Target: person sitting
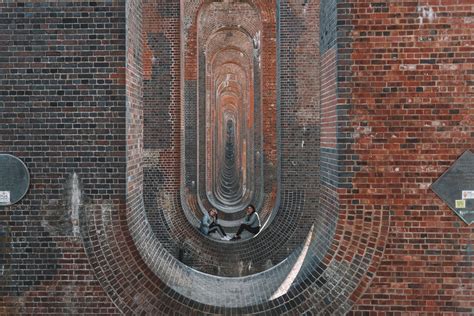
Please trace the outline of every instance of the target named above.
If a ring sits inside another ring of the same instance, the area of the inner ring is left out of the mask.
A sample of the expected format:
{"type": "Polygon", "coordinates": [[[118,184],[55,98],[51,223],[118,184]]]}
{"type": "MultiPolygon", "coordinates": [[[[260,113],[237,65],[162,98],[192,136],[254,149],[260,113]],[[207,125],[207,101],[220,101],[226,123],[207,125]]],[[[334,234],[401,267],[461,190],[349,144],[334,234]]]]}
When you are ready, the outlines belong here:
{"type": "Polygon", "coordinates": [[[241,239],[240,234],[244,231],[242,230],[246,230],[253,234],[257,234],[260,230],[261,225],[260,220],[255,208],[251,203],[246,209],[247,214],[239,228],[236,234],[231,240],[237,240],[241,239]]]}
{"type": "Polygon", "coordinates": [[[204,214],[203,218],[202,218],[200,226],[200,230],[203,234],[208,235],[213,232],[218,231],[222,237],[221,236],[221,240],[226,240],[226,241],[230,240],[230,238],[225,232],[221,225],[220,226],[217,222],[217,211],[215,208],[211,208],[208,213],[204,214]]]}

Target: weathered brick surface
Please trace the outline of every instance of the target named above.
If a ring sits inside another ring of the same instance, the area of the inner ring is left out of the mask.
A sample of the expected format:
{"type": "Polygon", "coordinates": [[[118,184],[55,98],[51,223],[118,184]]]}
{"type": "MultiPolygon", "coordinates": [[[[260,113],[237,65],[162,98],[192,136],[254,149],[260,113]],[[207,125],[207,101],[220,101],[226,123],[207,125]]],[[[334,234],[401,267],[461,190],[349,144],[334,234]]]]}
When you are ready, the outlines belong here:
{"type": "Polygon", "coordinates": [[[473,228],[468,226],[459,218],[428,188],[465,150],[472,149],[474,144],[472,95],[474,29],[473,24],[473,7],[471,1],[380,2],[362,1],[348,1],[339,5],[338,17],[340,26],[339,51],[339,102],[349,106],[347,124],[343,131],[352,140],[343,148],[347,153],[344,163],[346,172],[353,175],[349,188],[340,194],[346,212],[357,211],[363,213],[381,210],[391,214],[392,224],[383,258],[370,286],[354,308],[354,315],[366,312],[455,314],[473,314],[472,244],[473,228]]]}
{"type": "Polygon", "coordinates": [[[117,310],[100,285],[93,273],[79,237],[78,217],[88,205],[108,200],[118,204],[124,204],[125,141],[125,11],[124,2],[113,1],[83,2],[72,1],[50,2],[25,2],[9,1],[0,3],[0,151],[15,155],[27,164],[31,177],[31,187],[25,198],[15,206],[2,208],[0,212],[1,237],[0,314],[117,314],[117,310]],[[72,193],[80,191],[81,207],[72,201],[72,193]]]}
{"type": "MultiPolygon", "coordinates": [[[[238,243],[223,243],[201,236],[184,215],[180,199],[181,125],[183,116],[198,112],[181,113],[181,89],[197,94],[198,49],[191,50],[186,68],[181,70],[180,2],[168,1],[53,1],[1,2],[0,12],[0,150],[22,158],[31,171],[31,190],[19,204],[0,209],[0,314],[98,314],[199,315],[203,314],[336,315],[399,314],[468,315],[473,313],[472,264],[472,230],[432,193],[428,188],[465,150],[473,148],[473,7],[469,0],[412,2],[330,1],[286,1],[252,0],[263,21],[263,30],[278,37],[262,37],[271,54],[263,57],[262,98],[267,105],[275,101],[277,114],[262,115],[280,123],[278,147],[266,142],[269,157],[280,152],[281,172],[280,206],[271,224],[256,238],[238,243]],[[249,275],[244,279],[225,280],[215,275],[249,275]],[[277,81],[269,80],[275,67],[278,71],[277,81]],[[198,273],[191,266],[210,274],[198,273]]],[[[191,45],[198,46],[196,25],[187,34],[191,45]]],[[[264,119],[263,130],[271,134],[276,124],[264,119]]],[[[202,1],[195,1],[190,6],[196,13],[202,1]]],[[[217,16],[212,25],[226,18],[217,16]]]]}

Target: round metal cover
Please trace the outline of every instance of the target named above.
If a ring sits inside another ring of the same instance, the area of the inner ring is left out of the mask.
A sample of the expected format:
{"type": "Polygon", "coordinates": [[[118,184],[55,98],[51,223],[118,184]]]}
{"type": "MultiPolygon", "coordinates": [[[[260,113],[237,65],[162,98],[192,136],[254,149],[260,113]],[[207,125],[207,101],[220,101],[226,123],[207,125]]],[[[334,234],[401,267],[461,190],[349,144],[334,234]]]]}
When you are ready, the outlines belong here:
{"type": "Polygon", "coordinates": [[[29,187],[30,178],[28,170],[25,164],[21,160],[14,156],[7,154],[0,154],[0,206],[11,205],[16,203],[22,199],[27,192],[29,187]]]}

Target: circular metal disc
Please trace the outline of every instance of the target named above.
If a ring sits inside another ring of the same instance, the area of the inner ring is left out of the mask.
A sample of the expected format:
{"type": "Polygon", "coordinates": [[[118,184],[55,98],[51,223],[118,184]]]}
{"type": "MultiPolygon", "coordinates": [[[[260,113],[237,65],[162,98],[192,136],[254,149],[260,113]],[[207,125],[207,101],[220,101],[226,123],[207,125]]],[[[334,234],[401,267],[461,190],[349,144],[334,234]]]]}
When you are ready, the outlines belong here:
{"type": "Polygon", "coordinates": [[[0,206],[5,206],[14,204],[21,200],[27,192],[29,187],[30,177],[29,172],[25,164],[21,160],[14,156],[7,154],[0,154],[0,206]]]}

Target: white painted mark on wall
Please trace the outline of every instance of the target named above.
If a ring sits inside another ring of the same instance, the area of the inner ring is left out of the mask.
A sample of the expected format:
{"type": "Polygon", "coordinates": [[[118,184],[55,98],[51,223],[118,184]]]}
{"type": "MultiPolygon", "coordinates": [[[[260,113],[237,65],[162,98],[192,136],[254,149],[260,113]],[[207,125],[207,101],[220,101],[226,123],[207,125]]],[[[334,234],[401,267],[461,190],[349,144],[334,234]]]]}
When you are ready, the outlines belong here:
{"type": "Polygon", "coordinates": [[[463,19],[465,24],[470,24],[474,23],[474,17],[470,17],[470,16],[468,17],[464,17],[464,19],[463,19]]]}
{"type": "Polygon", "coordinates": [[[406,70],[413,71],[417,69],[417,65],[415,64],[401,64],[399,67],[400,70],[406,70]]]}
{"type": "Polygon", "coordinates": [[[424,20],[424,19],[428,19],[428,20],[431,24],[436,18],[436,14],[431,6],[418,6],[417,8],[417,12],[420,13],[420,16],[418,17],[420,26],[423,24],[424,20]]]}
{"type": "Polygon", "coordinates": [[[451,71],[458,70],[459,66],[456,64],[440,64],[439,66],[441,70],[446,70],[451,71]]]}

